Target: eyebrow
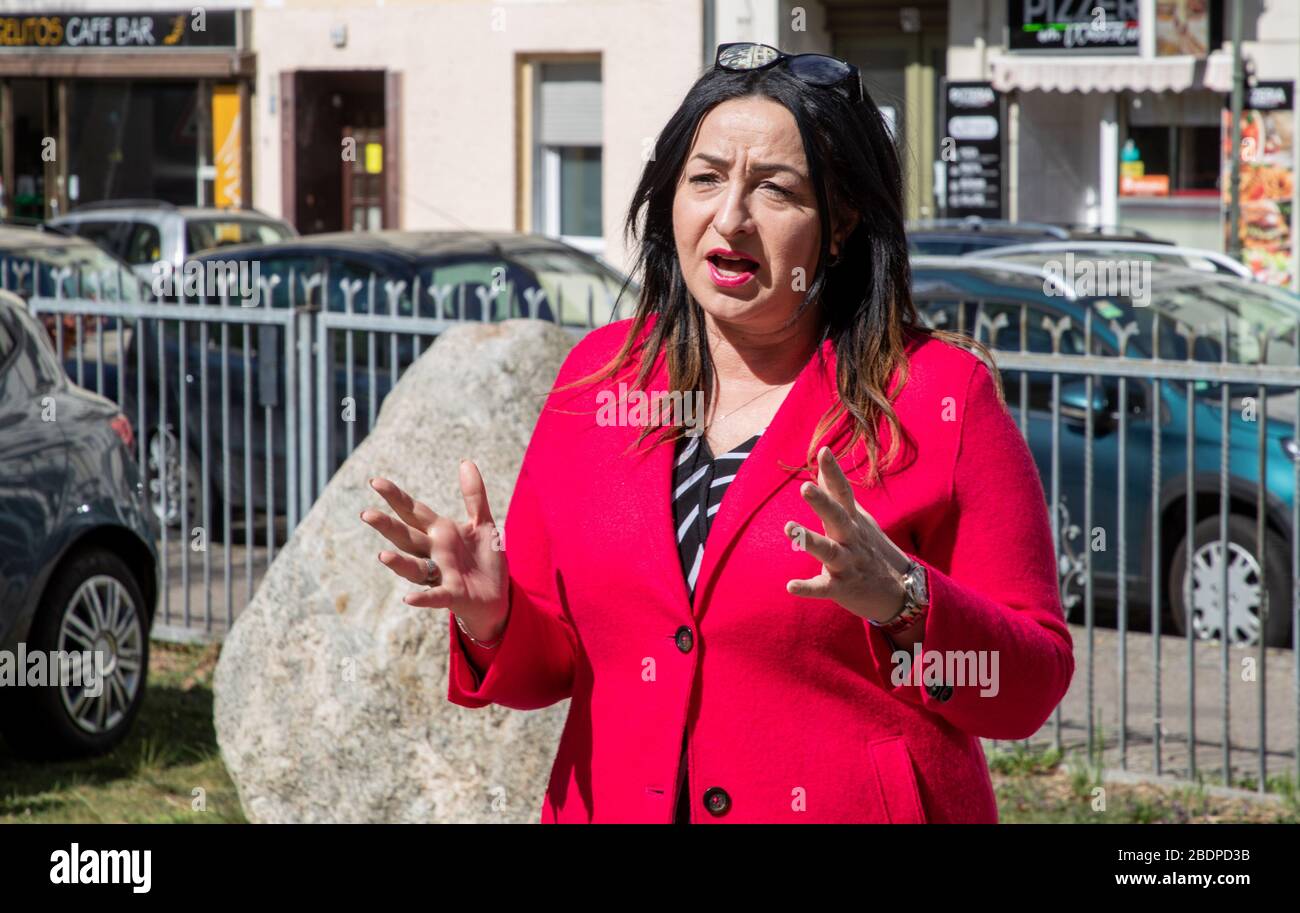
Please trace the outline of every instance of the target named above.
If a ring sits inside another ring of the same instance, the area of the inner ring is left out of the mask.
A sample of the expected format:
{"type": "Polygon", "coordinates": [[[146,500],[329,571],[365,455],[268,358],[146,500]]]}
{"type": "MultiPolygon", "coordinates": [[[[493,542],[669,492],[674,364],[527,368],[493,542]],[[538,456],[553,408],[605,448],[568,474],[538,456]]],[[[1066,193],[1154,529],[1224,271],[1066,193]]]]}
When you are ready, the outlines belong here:
{"type": "MultiPolygon", "coordinates": [[[[807,176],[792,166],[776,163],[756,163],[751,166],[751,171],[761,173],[783,172],[788,173],[801,180],[807,180],[807,176]]],[[[692,161],[698,158],[719,169],[724,169],[730,164],[729,160],[697,151],[692,157],[692,161]]]]}

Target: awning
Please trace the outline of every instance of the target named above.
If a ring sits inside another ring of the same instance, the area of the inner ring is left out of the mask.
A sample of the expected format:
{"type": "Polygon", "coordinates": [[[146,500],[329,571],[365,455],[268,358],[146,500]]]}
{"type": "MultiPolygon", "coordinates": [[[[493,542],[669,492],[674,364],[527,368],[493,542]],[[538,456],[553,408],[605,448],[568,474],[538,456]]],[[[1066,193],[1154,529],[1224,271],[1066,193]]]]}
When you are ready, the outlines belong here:
{"type": "Polygon", "coordinates": [[[1190,56],[1172,56],[1151,58],[1108,56],[1013,55],[1009,54],[991,55],[990,60],[992,85],[999,91],[1094,92],[1180,92],[1198,88],[1227,93],[1231,88],[1232,62],[1230,52],[1218,50],[1203,60],[1190,56]]]}

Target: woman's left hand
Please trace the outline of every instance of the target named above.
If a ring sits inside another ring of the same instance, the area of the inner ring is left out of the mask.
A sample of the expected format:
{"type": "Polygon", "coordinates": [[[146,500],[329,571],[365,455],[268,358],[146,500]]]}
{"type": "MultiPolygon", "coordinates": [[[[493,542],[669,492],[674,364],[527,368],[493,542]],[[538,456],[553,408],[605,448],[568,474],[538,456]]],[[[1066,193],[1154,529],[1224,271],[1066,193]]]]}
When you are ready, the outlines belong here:
{"type": "Polygon", "coordinates": [[[785,526],[786,536],[823,563],[822,573],[814,578],[789,580],[786,588],[791,594],[813,598],[830,599],[854,614],[866,619],[884,622],[895,616],[902,607],[905,593],[901,577],[911,562],[908,556],[892,542],[872,516],[856,501],[849,482],[827,446],[818,451],[818,483],[806,482],[801,486],[801,494],[822,520],[826,536],[789,521],[785,526]]]}

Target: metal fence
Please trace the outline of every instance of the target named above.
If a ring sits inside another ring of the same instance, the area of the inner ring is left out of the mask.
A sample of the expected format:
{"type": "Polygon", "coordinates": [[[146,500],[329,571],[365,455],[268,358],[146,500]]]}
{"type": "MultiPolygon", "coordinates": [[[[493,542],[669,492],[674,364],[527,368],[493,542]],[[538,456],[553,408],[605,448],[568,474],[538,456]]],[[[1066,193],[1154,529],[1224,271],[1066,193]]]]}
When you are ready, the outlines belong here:
{"type": "MultiPolygon", "coordinates": [[[[579,336],[613,313],[614,302],[591,286],[585,300],[518,295],[508,282],[485,288],[474,282],[423,289],[398,281],[343,279],[333,286],[340,308],[321,307],[329,277],[324,272],[299,275],[265,278],[257,306],[244,306],[226,292],[200,299],[134,300],[121,282],[108,275],[84,288],[71,270],[28,288],[28,308],[52,330],[57,355],[74,382],[115,401],[136,427],[138,469],[160,518],[161,590],[153,636],[169,641],[219,640],[251,598],[264,573],[335,471],[374,426],[383,398],[431,340],[455,324],[548,314],[565,329],[579,336]],[[279,299],[270,293],[282,280],[287,287],[279,299]]],[[[0,277],[15,274],[0,258],[0,277]]]]}
{"type": "Polygon", "coordinates": [[[1062,602],[1074,629],[1078,667],[1069,693],[1042,732],[1025,742],[1085,753],[1096,765],[1271,791],[1300,782],[1300,503],[1299,413],[1293,400],[1300,388],[1300,329],[1293,327],[1289,339],[1254,339],[1263,354],[1271,341],[1289,347],[1296,364],[1240,364],[1227,361],[1233,330],[1226,319],[1213,325],[1103,323],[1114,348],[1100,355],[1091,307],[1081,321],[1045,317],[1023,301],[954,300],[918,302],[928,324],[962,332],[994,347],[1006,397],[1040,466],[1057,553],[1062,602]],[[1151,353],[1161,353],[1161,329],[1181,336],[1188,358],[1136,357],[1128,343],[1145,332],[1151,353]],[[1171,587],[1202,616],[1202,626],[1186,623],[1173,635],[1164,627],[1171,587]],[[1170,581],[1170,536],[1183,539],[1183,550],[1207,563],[1170,581]],[[1251,593],[1257,594],[1258,638],[1232,618],[1249,611],[1251,593]],[[1100,569],[1107,570],[1104,603],[1114,628],[1098,628],[1100,569]],[[1082,386],[1082,403],[1105,403],[1104,408],[1081,408],[1062,393],[1071,383],[1082,386]],[[1281,614],[1286,642],[1270,647],[1266,634],[1281,614]],[[1195,360],[1199,340],[1221,351],[1220,361],[1195,360]],[[1069,516],[1066,488],[1082,495],[1082,518],[1069,516]],[[1270,402],[1285,401],[1288,424],[1270,414],[1270,402]],[[1291,431],[1289,447],[1275,446],[1280,424],[1291,431]],[[1144,608],[1145,626],[1133,625],[1133,609],[1144,608]],[[1099,448],[1098,421],[1104,421],[1105,448],[1099,448]],[[1028,344],[1035,330],[1050,346],[1028,344]]]}
{"type": "MultiPolygon", "coordinates": [[[[1038,459],[1057,552],[1061,591],[1081,658],[1070,693],[1041,733],[1024,743],[1082,752],[1100,764],[1192,779],[1209,776],[1263,791],[1300,776],[1300,522],[1300,461],[1274,442],[1276,429],[1268,405],[1300,390],[1300,337],[1295,366],[1234,364],[1196,360],[1196,340],[1214,328],[1176,327],[1188,346],[1186,359],[1134,357],[1127,346],[1137,329],[1110,322],[1118,350],[1097,355],[1091,310],[1081,328],[1067,318],[1039,323],[1024,304],[955,301],[952,310],[922,300],[927,321],[995,343],[1010,405],[1038,459]],[[1258,638],[1234,638],[1234,593],[1258,592],[1258,638]],[[1182,606],[1200,606],[1201,629],[1189,622],[1171,636],[1162,617],[1171,585],[1181,589],[1182,606]],[[1169,581],[1170,555],[1190,530],[1184,567],[1204,558],[1219,587],[1201,587],[1209,572],[1169,581]],[[1244,384],[1258,412],[1252,455],[1234,413],[1244,384]],[[1268,646],[1269,618],[1278,612],[1290,616],[1288,643],[1268,646]],[[1244,561],[1234,563],[1246,521],[1254,532],[1244,561]],[[1182,448],[1168,440],[1179,402],[1182,448]],[[1091,408],[1099,391],[1123,407],[1091,408]],[[1051,346],[1035,351],[1029,339],[1042,330],[1051,346]],[[1217,519],[1217,533],[1195,533],[1207,517],[1217,519]],[[1201,433],[1217,408],[1217,434],[1201,433]],[[1270,605],[1281,579],[1286,597],[1270,605]],[[1279,688],[1279,666],[1291,682],[1279,688]]],[[[337,467],[373,427],[382,398],[432,338],[466,319],[469,287],[410,290],[435,310],[398,308],[405,288],[338,280],[347,306],[322,308],[311,291],[330,287],[329,275],[289,273],[287,307],[240,307],[223,295],[208,303],[121,300],[63,286],[30,296],[31,311],[64,326],[56,335],[58,353],[75,381],[116,401],[137,427],[139,469],[160,511],[178,512],[162,529],[163,583],[154,635],[166,639],[218,639],[228,630],[275,556],[337,467]]],[[[597,302],[594,289],[567,328],[578,335],[613,315],[613,301],[597,302]]],[[[522,313],[509,307],[512,291],[502,290],[508,306],[484,308],[476,319],[537,315],[534,299],[522,313]]],[[[557,301],[551,310],[557,322],[574,310],[557,301]]],[[[1300,437],[1299,409],[1292,420],[1292,446],[1300,437]]]]}

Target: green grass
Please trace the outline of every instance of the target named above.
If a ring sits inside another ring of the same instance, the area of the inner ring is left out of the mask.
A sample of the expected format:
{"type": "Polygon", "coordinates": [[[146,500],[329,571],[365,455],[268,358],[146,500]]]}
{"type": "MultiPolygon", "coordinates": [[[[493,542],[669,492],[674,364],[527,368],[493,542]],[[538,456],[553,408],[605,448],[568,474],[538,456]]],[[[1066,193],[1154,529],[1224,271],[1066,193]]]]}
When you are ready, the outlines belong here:
{"type": "MultiPolygon", "coordinates": [[[[149,692],[131,735],[110,755],[76,762],[36,764],[18,759],[0,742],[0,824],[19,822],[70,823],[224,823],[245,821],[235,790],[219,756],[212,719],[212,674],[220,648],[151,644],[149,692]],[[203,789],[206,810],[193,809],[195,789],[203,789]]],[[[1094,789],[1103,786],[1096,765],[1079,755],[1064,756],[1051,749],[1027,749],[1018,742],[988,754],[1001,820],[1005,823],[1094,823],[1253,822],[1300,823],[1300,799],[1290,777],[1270,778],[1269,785],[1283,799],[1278,804],[1208,796],[1203,784],[1174,788],[1162,785],[1105,783],[1105,809],[1095,809],[1094,789]]],[[[1248,777],[1237,784],[1251,787],[1248,777]]]]}
{"type": "Polygon", "coordinates": [[[105,756],[73,762],[37,763],[21,760],[0,742],[0,823],[228,823],[245,821],[234,787],[220,759],[213,724],[212,674],[219,648],[175,645],[155,642],[151,644],[149,685],[143,706],[130,735],[113,752],[105,756]],[[205,809],[195,809],[199,789],[205,809]]]}
{"type": "Polygon", "coordinates": [[[1098,767],[1077,756],[1062,757],[1057,751],[1028,749],[1017,743],[1013,749],[990,752],[988,758],[998,800],[1000,820],[1004,823],[1127,823],[1144,824],[1167,823],[1300,823],[1300,807],[1294,790],[1280,789],[1281,803],[1261,802],[1235,798],[1226,799],[1209,795],[1203,782],[1174,788],[1163,784],[1103,784],[1098,767]],[[1094,790],[1105,789],[1099,797],[1094,790]]]}

